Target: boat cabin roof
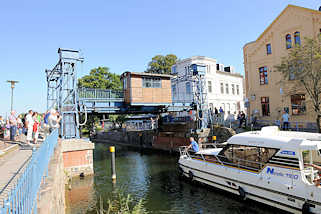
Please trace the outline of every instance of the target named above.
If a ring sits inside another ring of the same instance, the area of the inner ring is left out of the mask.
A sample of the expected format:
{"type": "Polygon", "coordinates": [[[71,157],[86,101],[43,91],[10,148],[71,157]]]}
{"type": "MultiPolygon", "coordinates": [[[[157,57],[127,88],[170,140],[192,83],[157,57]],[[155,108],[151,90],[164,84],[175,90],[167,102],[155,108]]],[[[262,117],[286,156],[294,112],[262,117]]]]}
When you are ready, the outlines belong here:
{"type": "Polygon", "coordinates": [[[300,132],[290,131],[280,131],[277,126],[267,126],[269,127],[264,127],[259,131],[253,131],[241,133],[233,136],[227,141],[229,145],[230,144],[250,146],[272,148],[280,149],[303,150],[321,150],[321,134],[317,133],[300,132]]]}

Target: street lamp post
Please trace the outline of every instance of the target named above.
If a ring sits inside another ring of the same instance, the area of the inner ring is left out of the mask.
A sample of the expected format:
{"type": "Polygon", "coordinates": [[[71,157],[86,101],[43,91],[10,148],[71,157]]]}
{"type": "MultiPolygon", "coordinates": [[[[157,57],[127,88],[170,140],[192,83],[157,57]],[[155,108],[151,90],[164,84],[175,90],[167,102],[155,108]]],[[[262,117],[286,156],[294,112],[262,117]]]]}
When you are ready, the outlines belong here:
{"type": "Polygon", "coordinates": [[[11,80],[7,80],[8,83],[11,83],[11,113],[13,109],[13,90],[15,86],[16,83],[18,83],[18,81],[11,80]]]}

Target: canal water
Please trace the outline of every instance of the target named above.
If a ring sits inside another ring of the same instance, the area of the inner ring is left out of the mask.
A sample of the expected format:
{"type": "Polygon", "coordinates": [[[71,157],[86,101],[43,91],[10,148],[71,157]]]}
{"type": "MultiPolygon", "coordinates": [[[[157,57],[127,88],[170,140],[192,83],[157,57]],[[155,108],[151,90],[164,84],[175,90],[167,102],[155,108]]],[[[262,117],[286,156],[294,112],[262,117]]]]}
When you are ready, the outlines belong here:
{"type": "MultiPolygon", "coordinates": [[[[182,213],[199,214],[207,213],[222,214],[270,214],[281,213],[281,211],[269,207],[252,201],[243,201],[231,194],[203,185],[191,183],[185,180],[179,179],[177,172],[177,161],[178,157],[171,156],[166,154],[144,153],[125,147],[116,146],[116,160],[117,180],[116,189],[121,189],[121,191],[132,196],[135,201],[143,199],[145,203],[145,207],[149,213],[169,213],[178,214],[182,213]]],[[[110,157],[109,146],[105,144],[101,144],[97,143],[94,153],[94,167],[95,175],[86,177],[84,179],[76,178],[72,180],[71,187],[66,192],[67,214],[96,214],[95,206],[100,201],[107,202],[113,189],[111,182],[110,157]]]]}

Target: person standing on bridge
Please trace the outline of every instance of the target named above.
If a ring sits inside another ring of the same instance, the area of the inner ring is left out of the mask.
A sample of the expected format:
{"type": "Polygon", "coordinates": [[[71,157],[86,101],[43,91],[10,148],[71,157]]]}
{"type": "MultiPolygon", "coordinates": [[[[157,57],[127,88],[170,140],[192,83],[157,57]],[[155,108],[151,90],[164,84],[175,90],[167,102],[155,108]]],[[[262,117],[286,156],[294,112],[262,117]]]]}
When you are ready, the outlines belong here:
{"type": "Polygon", "coordinates": [[[15,138],[17,130],[17,119],[15,115],[15,111],[13,110],[12,109],[11,114],[9,117],[10,131],[10,139],[11,141],[15,141],[15,138]]]}
{"type": "Polygon", "coordinates": [[[60,117],[58,112],[54,109],[51,109],[50,112],[50,116],[48,118],[49,130],[50,134],[54,129],[59,128],[59,123],[61,119],[61,117],[60,117]]]}
{"type": "Polygon", "coordinates": [[[27,114],[25,122],[25,126],[27,129],[27,144],[29,144],[30,146],[32,139],[34,121],[33,116],[33,111],[31,110],[29,110],[28,114],[27,114]]]}

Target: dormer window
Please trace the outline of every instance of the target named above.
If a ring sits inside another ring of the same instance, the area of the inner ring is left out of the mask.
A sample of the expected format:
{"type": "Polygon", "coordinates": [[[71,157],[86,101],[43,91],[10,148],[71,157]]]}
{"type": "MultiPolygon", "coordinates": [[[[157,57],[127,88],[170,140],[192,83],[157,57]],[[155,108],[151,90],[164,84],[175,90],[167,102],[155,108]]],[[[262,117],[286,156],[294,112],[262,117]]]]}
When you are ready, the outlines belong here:
{"type": "Polygon", "coordinates": [[[292,35],[288,34],[286,36],[286,48],[288,49],[292,48],[292,41],[291,36],[292,35]]]}

